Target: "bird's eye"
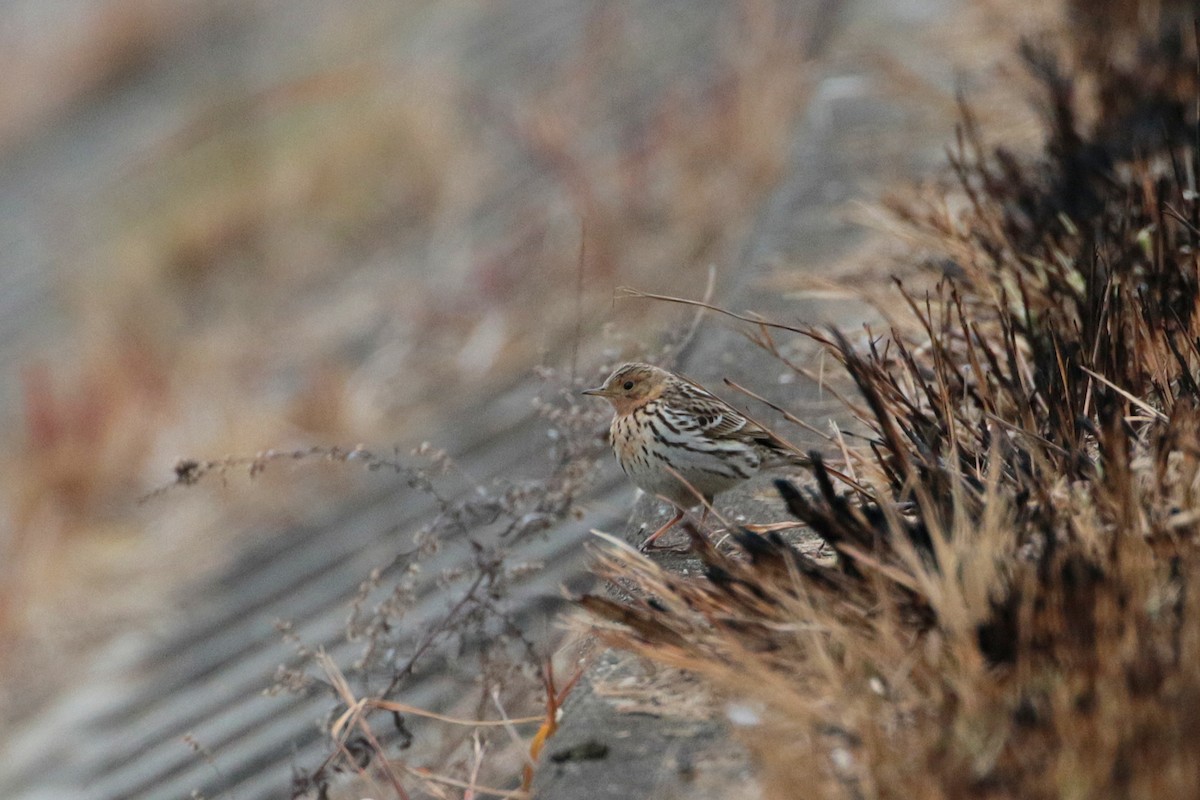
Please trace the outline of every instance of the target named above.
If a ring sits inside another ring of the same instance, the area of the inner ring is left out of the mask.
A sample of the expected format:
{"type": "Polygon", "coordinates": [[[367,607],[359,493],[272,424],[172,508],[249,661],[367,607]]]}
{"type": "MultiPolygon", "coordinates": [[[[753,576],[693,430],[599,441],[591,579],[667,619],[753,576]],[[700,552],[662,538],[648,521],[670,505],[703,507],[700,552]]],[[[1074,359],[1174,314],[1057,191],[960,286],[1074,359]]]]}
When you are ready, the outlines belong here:
{"type": "Polygon", "coordinates": [[[623,389],[627,391],[631,390],[634,386],[634,382],[630,380],[631,381],[626,381],[623,385],[623,389]]]}

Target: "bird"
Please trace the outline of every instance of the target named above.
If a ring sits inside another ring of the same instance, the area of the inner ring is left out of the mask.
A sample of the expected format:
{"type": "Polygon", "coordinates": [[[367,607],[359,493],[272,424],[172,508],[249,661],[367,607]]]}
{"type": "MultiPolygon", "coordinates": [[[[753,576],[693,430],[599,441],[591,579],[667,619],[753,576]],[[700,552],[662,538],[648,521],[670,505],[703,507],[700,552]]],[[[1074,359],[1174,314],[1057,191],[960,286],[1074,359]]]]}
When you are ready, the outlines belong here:
{"type": "Polygon", "coordinates": [[[748,480],[764,468],[808,463],[807,459],[755,422],[687,377],[647,363],[631,362],[618,367],[599,387],[583,390],[582,394],[606,399],[616,411],[610,425],[611,447],[622,470],[639,488],[670,503],[676,512],[670,520],[652,533],[640,548],[645,550],[684,518],[687,509],[703,503],[702,525],[715,495],[748,480]]]}

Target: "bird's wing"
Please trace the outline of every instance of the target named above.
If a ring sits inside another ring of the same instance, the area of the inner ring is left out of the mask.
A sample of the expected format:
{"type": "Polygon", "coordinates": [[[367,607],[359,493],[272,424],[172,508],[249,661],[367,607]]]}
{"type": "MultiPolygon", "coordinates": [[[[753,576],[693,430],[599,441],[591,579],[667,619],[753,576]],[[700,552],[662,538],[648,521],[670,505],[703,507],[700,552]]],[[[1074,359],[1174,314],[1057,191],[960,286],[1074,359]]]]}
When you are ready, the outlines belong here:
{"type": "Polygon", "coordinates": [[[688,384],[684,391],[683,405],[700,432],[712,438],[751,439],[766,435],[766,432],[731,406],[698,386],[688,384]]]}
{"type": "Polygon", "coordinates": [[[682,396],[678,402],[686,408],[689,417],[698,427],[699,432],[713,439],[729,439],[753,444],[781,463],[807,463],[807,458],[797,453],[775,435],[749,419],[731,406],[697,385],[690,382],[682,386],[682,396]]]}

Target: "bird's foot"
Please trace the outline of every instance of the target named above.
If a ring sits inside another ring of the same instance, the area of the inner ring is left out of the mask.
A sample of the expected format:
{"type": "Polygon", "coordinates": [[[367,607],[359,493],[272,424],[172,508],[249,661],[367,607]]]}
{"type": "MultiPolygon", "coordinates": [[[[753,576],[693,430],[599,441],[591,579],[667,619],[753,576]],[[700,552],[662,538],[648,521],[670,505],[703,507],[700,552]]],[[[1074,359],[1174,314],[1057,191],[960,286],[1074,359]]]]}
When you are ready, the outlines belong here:
{"type": "Polygon", "coordinates": [[[638,551],[644,553],[662,553],[685,554],[691,551],[691,544],[690,540],[684,544],[678,545],[673,545],[661,544],[648,539],[639,546],[638,551]]]}
{"type": "MultiPolygon", "coordinates": [[[[675,515],[646,539],[638,549],[642,552],[648,552],[655,542],[675,526],[678,522],[684,518],[685,514],[683,510],[678,510],[675,515]]],[[[658,550],[663,548],[654,548],[658,550]]]]}

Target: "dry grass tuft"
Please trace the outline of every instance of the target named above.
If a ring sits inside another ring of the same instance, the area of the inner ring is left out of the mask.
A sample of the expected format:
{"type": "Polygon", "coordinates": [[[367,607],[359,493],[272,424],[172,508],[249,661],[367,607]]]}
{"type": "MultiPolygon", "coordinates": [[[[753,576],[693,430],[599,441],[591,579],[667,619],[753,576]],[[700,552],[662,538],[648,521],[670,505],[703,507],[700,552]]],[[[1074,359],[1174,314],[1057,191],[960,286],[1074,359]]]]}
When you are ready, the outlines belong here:
{"type": "Polygon", "coordinates": [[[582,598],[602,636],[657,661],[698,672],[739,703],[734,716],[760,765],[767,796],[790,797],[801,782],[817,797],[946,798],[1191,797],[1200,781],[1200,595],[1191,581],[1200,565],[1196,495],[1200,461],[1200,293],[1196,51],[1184,10],[1129,17],[1149,27],[1106,28],[1080,4],[1078,48],[1054,55],[1030,45],[1023,55],[1045,89],[1048,132],[1045,156],[1035,164],[983,147],[968,118],[953,154],[958,208],[903,209],[907,221],[921,230],[943,279],[924,297],[900,289],[910,321],[858,348],[836,333],[809,332],[841,363],[863,399],[846,404],[867,439],[829,464],[816,453],[810,485],[777,484],[792,513],[837,552],[833,562],[817,561],[776,536],[734,535],[739,552],[723,554],[693,530],[693,546],[706,566],[703,577],[676,576],[626,547],[600,553],[598,573],[632,590],[628,599],[582,598]],[[1096,111],[1089,126],[1078,122],[1080,106],[1096,111]]]}
{"type": "Polygon", "coordinates": [[[579,502],[594,476],[602,445],[594,435],[598,413],[582,404],[563,376],[548,370],[543,374],[557,389],[539,400],[539,411],[551,428],[553,470],[542,479],[499,479],[476,484],[447,454],[424,444],[405,458],[398,453],[378,454],[360,446],[351,449],[319,447],[261,452],[251,457],[180,461],[173,480],[153,494],[194,486],[245,471],[253,478],[285,463],[322,461],[360,465],[368,470],[393,473],[435,505],[427,521],[412,533],[412,545],[365,575],[352,601],[343,634],[330,644],[304,642],[286,620],[278,627],[297,652],[289,664],[278,669],[272,693],[329,694],[331,704],[326,723],[331,748],[325,760],[296,768],[292,797],[386,796],[391,797],[526,797],[533,760],[557,726],[557,712],[576,680],[556,681],[550,642],[541,637],[523,584],[543,566],[525,555],[522,543],[582,514],[579,502]],[[441,707],[428,709],[403,701],[428,687],[438,687],[441,707]],[[354,661],[339,667],[351,652],[354,661]]]}

